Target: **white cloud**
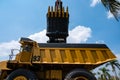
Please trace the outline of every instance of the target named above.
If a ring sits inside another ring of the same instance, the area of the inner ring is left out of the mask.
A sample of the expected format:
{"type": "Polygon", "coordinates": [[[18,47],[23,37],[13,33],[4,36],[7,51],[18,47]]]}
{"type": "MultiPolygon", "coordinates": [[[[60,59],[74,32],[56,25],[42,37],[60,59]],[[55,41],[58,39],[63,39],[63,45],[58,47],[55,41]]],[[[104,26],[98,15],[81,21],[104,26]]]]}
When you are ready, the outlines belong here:
{"type": "Polygon", "coordinates": [[[91,32],[92,32],[90,28],[88,27],[80,26],[78,26],[76,27],[69,32],[68,43],[77,43],[86,42],[88,39],[89,38],[91,37],[91,32]]]}
{"type": "MultiPolygon", "coordinates": [[[[73,29],[69,31],[69,36],[67,40],[68,40],[68,43],[77,43],[86,42],[89,37],[90,39],[91,35],[91,29],[87,27],[82,26],[78,26],[73,29]]],[[[45,42],[49,39],[48,38],[46,35],[46,30],[44,30],[42,31],[29,36],[29,38],[34,40],[38,42],[39,43],[43,42],[41,43],[47,43],[45,42]]]]}
{"type": "MultiPolygon", "coordinates": [[[[68,40],[69,43],[75,43],[86,42],[88,39],[89,38],[91,37],[91,29],[88,27],[80,26],[78,26],[73,29],[69,31],[69,35],[68,40]]],[[[19,45],[18,41],[13,40],[13,41],[2,43],[0,45],[0,61],[3,60],[7,60],[10,53],[10,50],[13,49],[19,49],[20,43],[19,45]]],[[[46,43],[46,42],[48,39],[48,37],[46,37],[46,30],[42,30],[44,31],[41,31],[37,33],[33,34],[27,37],[29,38],[36,41],[40,43],[46,43]]]]}
{"type": "Polygon", "coordinates": [[[92,7],[94,7],[102,1],[100,0],[92,0],[91,4],[89,5],[92,7]]]}
{"type": "Polygon", "coordinates": [[[46,35],[46,30],[44,28],[44,30],[37,33],[33,34],[28,37],[29,38],[38,42],[39,43],[47,43],[45,42],[49,39],[48,38],[46,35]]]}
{"type": "Polygon", "coordinates": [[[13,39],[13,41],[2,43],[0,45],[0,62],[3,58],[4,61],[4,59],[8,59],[8,57],[10,54],[11,49],[19,49],[19,45],[21,45],[17,42],[19,41],[14,41],[13,39]]]}
{"type": "Polygon", "coordinates": [[[107,18],[109,19],[114,18],[113,14],[109,11],[107,13],[107,18]]]}
{"type": "Polygon", "coordinates": [[[94,43],[102,43],[100,44],[106,43],[102,40],[99,40],[94,43]]]}

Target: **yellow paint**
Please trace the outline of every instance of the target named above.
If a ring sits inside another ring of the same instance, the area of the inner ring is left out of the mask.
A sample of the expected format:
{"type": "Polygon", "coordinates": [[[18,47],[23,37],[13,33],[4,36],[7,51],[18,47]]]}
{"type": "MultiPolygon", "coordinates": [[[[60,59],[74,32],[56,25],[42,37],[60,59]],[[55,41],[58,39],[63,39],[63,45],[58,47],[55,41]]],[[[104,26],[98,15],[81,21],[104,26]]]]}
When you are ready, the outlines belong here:
{"type": "Polygon", "coordinates": [[[62,9],[62,17],[64,17],[64,6],[62,9]]]}
{"type": "Polygon", "coordinates": [[[50,17],[50,7],[49,5],[48,10],[47,16],[50,17]]]}
{"type": "Polygon", "coordinates": [[[18,76],[13,79],[14,80],[27,80],[27,78],[23,76],[18,76]]]}
{"type": "Polygon", "coordinates": [[[66,9],[66,16],[68,19],[68,6],[66,9]]]}
{"type": "Polygon", "coordinates": [[[76,77],[76,78],[72,80],[90,80],[86,78],[87,77],[81,76],[80,77],[76,77]]]}

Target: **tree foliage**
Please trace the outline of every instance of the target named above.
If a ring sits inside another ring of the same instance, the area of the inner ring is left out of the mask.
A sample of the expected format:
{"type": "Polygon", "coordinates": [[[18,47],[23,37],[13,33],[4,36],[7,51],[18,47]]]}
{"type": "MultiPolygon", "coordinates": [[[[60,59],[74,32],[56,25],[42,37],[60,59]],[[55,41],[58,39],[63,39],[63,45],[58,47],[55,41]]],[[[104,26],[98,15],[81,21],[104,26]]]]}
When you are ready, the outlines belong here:
{"type": "Polygon", "coordinates": [[[101,1],[105,7],[106,8],[112,13],[117,21],[119,21],[120,15],[120,0],[101,0],[101,1]]]}

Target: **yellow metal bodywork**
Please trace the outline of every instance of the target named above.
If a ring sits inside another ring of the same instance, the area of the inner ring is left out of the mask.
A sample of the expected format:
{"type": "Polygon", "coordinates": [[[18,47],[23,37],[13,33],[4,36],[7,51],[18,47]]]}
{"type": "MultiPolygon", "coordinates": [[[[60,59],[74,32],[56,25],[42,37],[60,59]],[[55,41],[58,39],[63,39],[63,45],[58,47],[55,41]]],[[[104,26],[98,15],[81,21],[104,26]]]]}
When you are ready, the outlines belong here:
{"type": "Polygon", "coordinates": [[[7,68],[7,61],[3,61],[1,62],[0,63],[0,70],[9,70],[11,69],[7,68]]]}
{"type": "MultiPolygon", "coordinates": [[[[60,45],[59,48],[55,43],[54,47],[51,43],[49,47],[48,44],[44,44],[48,46],[45,47],[38,43],[34,41],[30,40],[28,42],[25,38],[25,41],[20,41],[22,48],[24,48],[18,55],[17,53],[15,60],[9,60],[9,62],[6,61],[0,62],[0,70],[7,72],[6,71],[10,69],[6,67],[9,66],[13,71],[15,67],[16,68],[19,68],[24,67],[28,68],[30,66],[35,66],[41,69],[44,68],[44,70],[43,71],[38,71],[35,73],[39,76],[40,80],[42,78],[49,79],[53,79],[62,80],[62,77],[65,75],[62,73],[69,73],[66,70],[66,69],[71,70],[75,68],[83,68],[89,70],[96,68],[96,67],[101,65],[105,63],[116,59],[116,57],[110,50],[107,46],[103,47],[105,46],[99,47],[100,46],[95,44],[97,47],[91,45],[85,44],[85,46],[79,47],[79,45],[78,43],[78,47],[73,47],[76,45],[74,44],[73,44],[74,46],[67,44],[70,46],[64,47],[60,45]],[[25,47],[26,46],[28,47],[25,47]],[[62,70],[63,69],[65,70],[62,70]]],[[[2,79],[7,75],[3,73],[2,74],[2,79]]],[[[85,79],[83,77],[79,77],[75,79],[77,80],[79,79],[83,79],[81,78],[85,79]]],[[[18,79],[21,78],[23,79],[24,78],[20,76],[18,79]]],[[[68,45],[66,44],[65,44],[63,45],[68,45]]],[[[17,78],[15,79],[17,80],[17,78]]],[[[85,80],[87,80],[86,78],[85,80]]]]}
{"type": "Polygon", "coordinates": [[[88,80],[86,77],[82,76],[78,77],[73,80],[88,80]]]}
{"type": "Polygon", "coordinates": [[[7,61],[3,61],[1,62],[0,63],[0,80],[4,80],[4,79],[7,75],[7,71],[11,70],[8,68],[7,67],[7,61]]]}
{"type": "Polygon", "coordinates": [[[49,79],[47,80],[52,79],[56,79],[54,80],[58,79],[56,80],[62,80],[62,71],[60,70],[50,70],[46,71],[45,75],[46,73],[46,79],[49,79]]]}
{"type": "Polygon", "coordinates": [[[44,63],[48,64],[46,63],[55,64],[92,64],[97,65],[95,64],[100,64],[116,59],[115,55],[107,48],[99,48],[101,49],[95,48],[40,48],[38,49],[40,50],[32,55],[40,56],[40,61],[36,61],[33,63],[44,63]]]}
{"type": "Polygon", "coordinates": [[[23,76],[19,76],[14,79],[15,80],[27,80],[27,78],[23,76]]]}
{"type": "MultiPolygon", "coordinates": [[[[84,47],[86,48],[82,47],[83,48],[77,47],[69,47],[71,48],[67,47],[66,48],[64,47],[43,47],[38,43],[34,41],[26,42],[22,41],[21,40],[22,45],[25,45],[27,43],[27,46],[30,42],[30,44],[34,44],[33,45],[32,49],[30,53],[27,53],[23,55],[21,52],[20,54],[22,54],[22,56],[25,56],[25,57],[26,58],[22,60],[21,58],[19,62],[24,62],[25,59],[28,61],[32,63],[30,64],[71,64],[82,65],[91,67],[90,69],[94,68],[100,65],[105,63],[116,59],[116,57],[110,50],[107,46],[105,47],[101,47],[97,48],[93,47],[94,48],[90,47],[84,47]],[[27,55],[29,54],[29,56],[27,56],[25,55],[27,55]]],[[[22,58],[24,58],[22,57],[20,57],[22,58]]]]}

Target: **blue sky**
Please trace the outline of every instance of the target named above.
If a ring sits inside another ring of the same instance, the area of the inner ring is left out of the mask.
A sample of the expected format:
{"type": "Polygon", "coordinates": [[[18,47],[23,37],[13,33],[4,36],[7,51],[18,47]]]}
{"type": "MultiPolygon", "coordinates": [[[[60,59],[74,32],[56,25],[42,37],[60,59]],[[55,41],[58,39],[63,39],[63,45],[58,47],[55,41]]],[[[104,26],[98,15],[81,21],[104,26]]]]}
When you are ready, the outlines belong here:
{"type": "MultiPolygon", "coordinates": [[[[0,54],[4,55],[4,57],[1,55],[0,57],[1,59],[0,60],[4,60],[8,58],[5,57],[8,56],[10,53],[10,49],[13,48],[18,48],[18,43],[17,43],[21,36],[22,37],[28,37],[33,39],[39,42],[45,42],[47,39],[45,35],[46,23],[46,15],[48,8],[48,6],[53,6],[56,0],[0,0],[0,37],[1,35],[0,42],[0,54]]],[[[68,42],[75,43],[77,42],[78,43],[82,42],[87,43],[103,43],[107,44],[110,49],[119,57],[120,57],[120,32],[120,21],[118,22],[115,20],[111,14],[107,14],[109,13],[103,6],[99,0],[62,0],[63,2],[63,6],[67,7],[68,6],[69,7],[70,19],[69,23],[70,37],[68,38],[68,42]],[[78,35],[77,36],[77,37],[74,36],[78,35]]]]}

